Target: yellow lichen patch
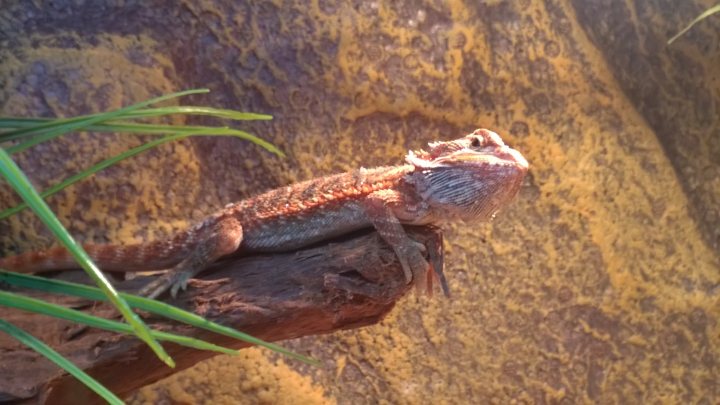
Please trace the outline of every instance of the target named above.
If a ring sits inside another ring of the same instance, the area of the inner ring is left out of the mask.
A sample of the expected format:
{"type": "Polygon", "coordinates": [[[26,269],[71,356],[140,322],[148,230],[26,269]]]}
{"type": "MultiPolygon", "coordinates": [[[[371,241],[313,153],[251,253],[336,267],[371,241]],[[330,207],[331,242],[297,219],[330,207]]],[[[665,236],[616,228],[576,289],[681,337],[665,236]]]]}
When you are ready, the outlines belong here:
{"type": "MultiPolygon", "coordinates": [[[[703,242],[694,223],[688,216],[688,202],[661,145],[651,131],[643,127],[644,120],[634,108],[617,109],[622,120],[631,123],[628,133],[643,133],[634,139],[636,151],[623,148],[623,139],[589,127],[591,132],[583,138],[584,155],[576,155],[577,165],[554,168],[564,174],[563,182],[546,184],[544,192],[551,193],[567,190],[576,200],[576,204],[565,208],[578,212],[587,218],[593,240],[601,249],[613,287],[619,292],[624,310],[633,310],[632,304],[648,294],[657,298],[657,303],[667,311],[687,311],[697,306],[712,309],[715,300],[707,294],[697,293],[689,294],[683,289],[681,278],[690,279],[699,284],[717,283],[720,279],[717,269],[717,257],[703,242]],[[594,152],[600,148],[609,149],[608,160],[599,160],[594,152]],[[664,213],[654,214],[654,205],[662,203],[664,213]],[[670,256],[667,251],[668,243],[677,246],[670,256]],[[623,175],[610,177],[609,169],[623,175]],[[640,158],[637,151],[648,151],[640,158]],[[652,172],[642,165],[652,166],[652,172]]],[[[584,45],[585,54],[611,86],[616,86],[602,57],[579,31],[574,38],[584,45]]],[[[558,163],[556,159],[536,161],[536,165],[558,163]]],[[[618,92],[616,103],[631,104],[618,92]]],[[[616,308],[617,302],[608,302],[607,309],[616,308]]]]}
{"type": "Polygon", "coordinates": [[[197,403],[211,401],[216,404],[277,404],[277,403],[330,405],[337,403],[309,378],[301,375],[289,368],[283,361],[273,362],[267,359],[260,349],[247,349],[237,356],[219,356],[201,363],[190,369],[139,390],[128,403],[137,404],[151,404],[160,402],[181,403],[197,403]],[[203,384],[197,384],[197,380],[203,380],[203,384]]]}

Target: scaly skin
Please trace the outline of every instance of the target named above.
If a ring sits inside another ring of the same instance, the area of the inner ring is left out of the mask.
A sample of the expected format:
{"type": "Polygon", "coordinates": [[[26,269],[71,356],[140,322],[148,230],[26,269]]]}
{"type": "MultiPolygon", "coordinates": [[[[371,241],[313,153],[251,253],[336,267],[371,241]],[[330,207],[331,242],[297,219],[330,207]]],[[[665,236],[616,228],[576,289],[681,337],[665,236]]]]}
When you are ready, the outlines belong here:
{"type": "MultiPolygon", "coordinates": [[[[154,298],[170,289],[173,296],[194,276],[220,258],[236,252],[277,252],[294,250],[310,244],[367,227],[374,227],[397,254],[408,283],[413,281],[420,291],[425,289],[430,266],[422,255],[424,247],[408,237],[401,225],[439,225],[448,221],[477,221],[488,220],[515,196],[528,169],[528,163],[520,153],[506,146],[498,135],[488,130],[479,129],[464,137],[453,141],[430,143],[428,151],[408,152],[405,165],[363,169],[319,178],[277,189],[227,206],[193,227],[177,234],[170,239],[134,245],[85,245],[87,252],[103,271],[129,272],[166,269],[172,270],[143,289],[144,294],[154,298]]],[[[65,269],[77,267],[73,259],[65,249],[57,247],[0,259],[0,267],[24,273],[65,269]]]]}

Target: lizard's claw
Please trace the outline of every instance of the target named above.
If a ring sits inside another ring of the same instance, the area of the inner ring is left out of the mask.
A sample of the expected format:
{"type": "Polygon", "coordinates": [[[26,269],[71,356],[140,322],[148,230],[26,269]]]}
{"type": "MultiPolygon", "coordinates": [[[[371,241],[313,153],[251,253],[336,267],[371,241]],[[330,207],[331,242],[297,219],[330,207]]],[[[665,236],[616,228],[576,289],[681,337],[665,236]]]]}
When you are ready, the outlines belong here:
{"type": "Polygon", "coordinates": [[[430,266],[424,257],[422,253],[425,249],[424,245],[411,239],[411,243],[405,244],[395,251],[403,269],[407,284],[413,282],[418,293],[425,291],[427,287],[427,274],[430,266]]]}
{"type": "Polygon", "coordinates": [[[136,294],[150,299],[156,299],[166,291],[171,285],[168,280],[168,274],[165,274],[154,280],[139,290],[136,294]]]}
{"type": "Polygon", "coordinates": [[[187,284],[192,275],[185,272],[181,273],[177,274],[175,278],[172,282],[172,286],[170,288],[170,293],[172,298],[176,298],[178,291],[185,291],[187,288],[187,284]]]}
{"type": "Polygon", "coordinates": [[[404,273],[405,279],[408,284],[412,281],[413,277],[413,272],[407,260],[407,255],[398,252],[398,259],[400,263],[404,273]]]}
{"type": "Polygon", "coordinates": [[[175,299],[179,291],[184,291],[187,287],[188,280],[192,277],[191,273],[183,271],[177,272],[170,271],[156,279],[141,289],[138,294],[151,299],[155,299],[169,290],[171,297],[175,299]]]}
{"type": "Polygon", "coordinates": [[[421,242],[415,241],[417,240],[410,239],[410,242],[415,245],[420,252],[425,253],[427,250],[427,248],[425,244],[421,242]]]}
{"type": "Polygon", "coordinates": [[[444,253],[441,230],[437,229],[433,232],[436,238],[431,238],[426,241],[428,245],[410,238],[407,239],[407,242],[402,244],[397,251],[397,255],[403,269],[407,283],[414,282],[418,294],[426,293],[431,297],[434,284],[439,284],[446,298],[450,296],[448,285],[443,271],[444,265],[444,253]],[[429,261],[425,260],[424,253],[428,253],[429,261]]]}

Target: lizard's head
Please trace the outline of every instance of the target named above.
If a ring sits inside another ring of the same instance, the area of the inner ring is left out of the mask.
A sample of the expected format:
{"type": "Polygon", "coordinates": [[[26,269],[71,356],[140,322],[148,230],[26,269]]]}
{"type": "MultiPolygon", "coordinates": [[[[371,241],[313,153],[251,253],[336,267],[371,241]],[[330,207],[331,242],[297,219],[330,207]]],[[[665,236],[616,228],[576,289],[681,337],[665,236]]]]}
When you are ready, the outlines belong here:
{"type": "Polygon", "coordinates": [[[468,220],[484,220],[489,219],[515,196],[528,169],[528,162],[519,152],[505,145],[499,135],[486,129],[479,129],[462,138],[451,141],[430,143],[428,151],[411,151],[406,158],[407,162],[415,166],[415,170],[407,179],[414,185],[422,200],[428,204],[435,217],[442,218],[468,220]]]}

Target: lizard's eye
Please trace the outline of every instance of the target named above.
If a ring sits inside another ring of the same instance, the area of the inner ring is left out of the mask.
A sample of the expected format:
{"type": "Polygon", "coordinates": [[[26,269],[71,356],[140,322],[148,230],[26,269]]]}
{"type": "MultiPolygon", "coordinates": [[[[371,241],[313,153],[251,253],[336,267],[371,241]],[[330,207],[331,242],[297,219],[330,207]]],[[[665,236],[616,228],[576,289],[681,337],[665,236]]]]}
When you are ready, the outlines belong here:
{"type": "Polygon", "coordinates": [[[473,137],[471,141],[471,146],[474,148],[479,148],[482,146],[482,142],[480,138],[478,137],[473,137]]]}

